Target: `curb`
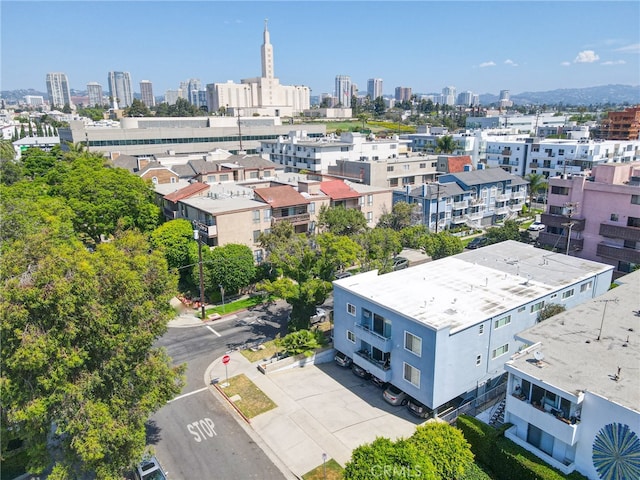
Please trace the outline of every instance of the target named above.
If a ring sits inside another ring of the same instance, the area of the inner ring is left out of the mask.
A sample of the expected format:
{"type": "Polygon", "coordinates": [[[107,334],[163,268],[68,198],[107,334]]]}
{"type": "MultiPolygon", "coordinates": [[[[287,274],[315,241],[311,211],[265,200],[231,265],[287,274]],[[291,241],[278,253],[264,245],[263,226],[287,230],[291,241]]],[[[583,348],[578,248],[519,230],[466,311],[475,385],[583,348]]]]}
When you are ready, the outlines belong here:
{"type": "Polygon", "coordinates": [[[242,418],[249,424],[251,424],[251,422],[249,418],[244,415],[240,409],[236,406],[234,402],[232,402],[228,396],[217,383],[212,384],[216,389],[227,401],[242,418]]]}

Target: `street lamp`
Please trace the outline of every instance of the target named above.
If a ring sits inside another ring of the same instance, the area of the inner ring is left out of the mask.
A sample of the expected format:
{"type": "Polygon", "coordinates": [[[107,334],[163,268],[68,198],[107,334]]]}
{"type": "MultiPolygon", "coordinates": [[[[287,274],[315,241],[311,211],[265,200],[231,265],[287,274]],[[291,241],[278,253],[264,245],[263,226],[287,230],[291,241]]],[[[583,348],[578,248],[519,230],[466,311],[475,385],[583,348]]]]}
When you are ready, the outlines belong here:
{"type": "Polygon", "coordinates": [[[322,453],[323,467],[323,474],[324,480],[326,480],[326,465],[327,455],[326,453],[322,453]]]}
{"type": "Polygon", "coordinates": [[[194,227],[196,227],[193,231],[194,238],[198,243],[199,269],[199,282],[200,292],[201,314],[201,319],[204,320],[206,315],[205,309],[204,290],[203,264],[202,257],[202,238],[201,240],[202,233],[200,229],[201,226],[194,221],[194,227]]]}

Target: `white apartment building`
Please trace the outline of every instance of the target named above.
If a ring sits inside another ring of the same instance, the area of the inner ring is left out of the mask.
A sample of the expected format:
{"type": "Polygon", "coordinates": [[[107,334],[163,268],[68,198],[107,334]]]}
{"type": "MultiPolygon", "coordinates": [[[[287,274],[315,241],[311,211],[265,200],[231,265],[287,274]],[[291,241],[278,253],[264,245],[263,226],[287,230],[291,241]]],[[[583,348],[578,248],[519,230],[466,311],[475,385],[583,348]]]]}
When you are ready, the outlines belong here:
{"type": "Polygon", "coordinates": [[[113,104],[120,108],[127,108],[133,103],[133,92],[131,76],[129,72],[117,71],[110,71],[108,75],[109,94],[112,98],[113,104]]]}
{"type": "Polygon", "coordinates": [[[372,101],[379,97],[382,97],[383,93],[383,80],[379,78],[373,78],[368,80],[367,87],[367,94],[372,101]]]}
{"type": "Polygon", "coordinates": [[[141,80],[140,83],[141,100],[147,107],[151,107],[155,106],[155,98],[153,93],[153,89],[152,82],[148,80],[141,80]]]}
{"type": "MultiPolygon", "coordinates": [[[[516,338],[529,347],[515,354],[504,366],[508,374],[505,421],[513,425],[504,433],[506,437],[525,448],[565,474],[576,470],[591,480],[640,478],[640,378],[638,371],[640,364],[640,318],[638,314],[638,293],[640,289],[640,270],[617,279],[618,287],[542,322],[518,334],[516,338]]],[[[552,302],[561,304],[581,293],[582,285],[576,285],[559,293],[552,302]]]]}
{"type": "Polygon", "coordinates": [[[62,108],[65,104],[72,105],[70,91],[69,82],[66,74],[61,72],[52,72],[46,74],[46,86],[50,105],[52,109],[58,108],[62,108]]]}
{"type": "Polygon", "coordinates": [[[501,138],[493,139],[489,137],[486,142],[486,163],[488,167],[499,167],[513,174],[524,176],[531,173],[541,174],[546,178],[567,174],[574,174],[593,167],[598,164],[607,162],[624,163],[640,160],[640,140],[618,141],[607,141],[583,139],[579,140],[572,140],[527,138],[509,141],[501,138]]]}
{"type": "Polygon", "coordinates": [[[87,87],[88,101],[89,106],[93,107],[96,105],[102,106],[104,103],[104,98],[102,85],[96,82],[89,82],[86,87],[87,87]]]}
{"type": "Polygon", "coordinates": [[[353,132],[343,132],[339,138],[334,136],[327,136],[319,138],[310,138],[305,130],[291,131],[287,137],[280,137],[275,140],[263,140],[258,151],[275,163],[283,165],[287,171],[297,172],[302,170],[306,170],[316,173],[327,173],[329,166],[336,165],[337,160],[348,160],[373,161],[397,158],[403,150],[404,143],[396,136],[390,139],[377,139],[353,132]]]}

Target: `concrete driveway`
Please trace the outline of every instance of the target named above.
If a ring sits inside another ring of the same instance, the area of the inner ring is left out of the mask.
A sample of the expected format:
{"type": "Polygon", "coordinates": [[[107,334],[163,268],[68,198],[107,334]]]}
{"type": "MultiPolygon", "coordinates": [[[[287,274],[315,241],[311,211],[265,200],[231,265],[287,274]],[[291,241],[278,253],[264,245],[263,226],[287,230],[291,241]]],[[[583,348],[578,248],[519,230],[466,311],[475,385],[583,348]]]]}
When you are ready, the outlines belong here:
{"type": "MultiPolygon", "coordinates": [[[[382,390],[332,362],[263,375],[236,351],[232,356],[233,373],[229,370],[229,376],[243,372],[279,406],[251,420],[251,428],[260,438],[261,444],[267,447],[294,475],[301,476],[321,464],[323,452],[343,465],[350,460],[352,450],[362,444],[372,442],[378,435],[391,438],[408,437],[422,421],[409,413],[406,407],[393,407],[382,399],[382,390]]],[[[221,372],[219,364],[209,371],[211,376],[221,372]]]]}

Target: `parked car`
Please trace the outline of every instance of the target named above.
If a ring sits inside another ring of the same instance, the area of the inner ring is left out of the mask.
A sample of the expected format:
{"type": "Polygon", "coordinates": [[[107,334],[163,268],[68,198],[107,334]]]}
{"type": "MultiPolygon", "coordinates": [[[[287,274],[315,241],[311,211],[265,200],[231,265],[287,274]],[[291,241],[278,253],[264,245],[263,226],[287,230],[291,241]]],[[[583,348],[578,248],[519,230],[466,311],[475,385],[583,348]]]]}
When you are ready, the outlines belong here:
{"type": "Polygon", "coordinates": [[[160,464],[155,456],[153,456],[144,460],[138,465],[136,469],[135,474],[137,480],[167,480],[165,473],[160,465],[160,464]]]}
{"type": "Polygon", "coordinates": [[[468,249],[476,249],[484,246],[488,244],[488,239],[485,237],[474,237],[469,243],[466,247],[468,249]]]}
{"type": "Polygon", "coordinates": [[[363,368],[358,365],[354,364],[352,364],[352,372],[357,376],[365,379],[369,379],[371,376],[371,374],[363,368]]]}
{"type": "Polygon", "coordinates": [[[417,400],[412,398],[410,398],[407,404],[409,411],[414,415],[420,418],[424,418],[425,419],[433,417],[433,411],[425,405],[417,400]]]}
{"type": "Polygon", "coordinates": [[[543,223],[538,221],[534,221],[528,228],[529,231],[541,231],[545,229],[546,227],[543,223]]]}
{"type": "Polygon", "coordinates": [[[402,405],[403,406],[407,404],[409,399],[409,395],[393,385],[389,384],[383,392],[383,398],[390,404],[396,406],[402,405]]]}
{"type": "Polygon", "coordinates": [[[311,324],[320,323],[325,321],[329,319],[329,314],[325,309],[320,307],[316,307],[316,313],[310,317],[310,322],[311,324]]]}
{"type": "Polygon", "coordinates": [[[352,359],[345,355],[344,353],[337,351],[335,356],[334,359],[338,365],[345,368],[350,367],[352,363],[352,359]]]}
{"type": "Polygon", "coordinates": [[[409,261],[407,258],[401,257],[395,257],[393,260],[393,271],[395,271],[408,268],[409,266],[409,261]]]}
{"type": "Polygon", "coordinates": [[[370,379],[372,383],[376,386],[380,388],[385,388],[388,386],[388,382],[385,381],[373,375],[371,375],[370,379]]]}

